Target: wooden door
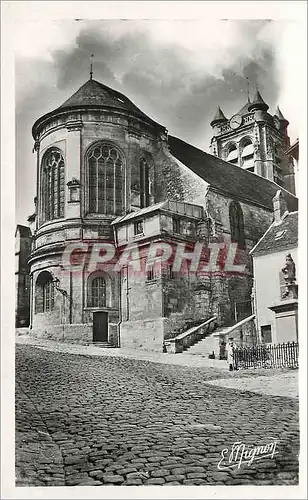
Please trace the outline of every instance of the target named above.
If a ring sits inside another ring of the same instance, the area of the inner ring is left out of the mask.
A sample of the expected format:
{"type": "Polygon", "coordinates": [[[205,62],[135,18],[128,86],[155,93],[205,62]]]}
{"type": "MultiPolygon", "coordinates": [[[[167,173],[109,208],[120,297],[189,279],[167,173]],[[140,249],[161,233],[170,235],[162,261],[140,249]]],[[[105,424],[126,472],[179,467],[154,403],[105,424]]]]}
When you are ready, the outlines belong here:
{"type": "Polygon", "coordinates": [[[94,312],[93,315],[93,342],[107,342],[108,340],[108,313],[106,312],[94,312]]]}

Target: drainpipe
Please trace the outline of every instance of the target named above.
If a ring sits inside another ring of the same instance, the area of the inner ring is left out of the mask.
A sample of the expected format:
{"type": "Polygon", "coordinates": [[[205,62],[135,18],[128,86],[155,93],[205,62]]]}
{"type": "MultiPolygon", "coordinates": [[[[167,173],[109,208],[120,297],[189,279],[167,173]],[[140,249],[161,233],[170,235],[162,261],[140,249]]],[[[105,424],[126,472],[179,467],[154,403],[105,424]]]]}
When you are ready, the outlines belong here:
{"type": "Polygon", "coordinates": [[[254,278],[253,280],[253,288],[252,307],[253,311],[252,311],[255,315],[255,323],[257,340],[257,344],[258,344],[262,343],[262,339],[260,337],[259,326],[257,310],[258,310],[257,303],[257,298],[256,283],[254,278]]]}
{"type": "Polygon", "coordinates": [[[122,281],[122,269],[120,269],[119,283],[118,288],[119,297],[118,298],[119,313],[118,332],[118,345],[119,349],[121,347],[121,343],[120,328],[122,321],[122,285],[121,287],[122,281]]]}
{"type": "MultiPolygon", "coordinates": [[[[120,268],[119,276],[118,293],[119,294],[118,299],[119,316],[117,338],[118,336],[117,344],[118,342],[118,347],[122,347],[121,346],[120,327],[122,323],[122,268],[120,268]]],[[[118,246],[117,235],[115,226],[113,225],[113,230],[114,241],[117,249],[118,246]]]]}
{"type": "Polygon", "coordinates": [[[70,283],[69,287],[70,291],[69,296],[69,324],[72,324],[72,271],[70,271],[70,283]]]}
{"type": "Polygon", "coordinates": [[[33,283],[33,273],[31,273],[30,276],[30,310],[29,327],[29,331],[32,329],[33,317],[34,296],[33,283]]]}
{"type": "Polygon", "coordinates": [[[126,321],[129,321],[129,290],[130,290],[129,286],[128,273],[129,275],[128,266],[127,264],[126,269],[126,321]]]}

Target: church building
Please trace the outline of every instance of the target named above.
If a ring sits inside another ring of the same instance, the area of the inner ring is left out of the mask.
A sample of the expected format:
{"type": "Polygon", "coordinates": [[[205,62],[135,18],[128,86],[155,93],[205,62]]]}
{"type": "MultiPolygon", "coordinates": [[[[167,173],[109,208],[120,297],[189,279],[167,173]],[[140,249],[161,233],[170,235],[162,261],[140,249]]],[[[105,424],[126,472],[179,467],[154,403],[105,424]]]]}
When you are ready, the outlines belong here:
{"type": "Polygon", "coordinates": [[[253,279],[252,259],[249,253],[273,221],[272,200],[280,186],[290,213],[297,210],[297,199],[292,193],[292,168],[280,155],[287,142],[287,122],[281,114],[271,117],[259,93],[229,122],[220,110],[211,124],[214,130],[211,155],[169,134],[165,127],[148,117],[126,96],[93,79],[91,74],[91,78],[61,106],[39,118],[32,128],[36,158],[37,192],[32,250],[29,261],[31,288],[30,333],[35,336],[75,342],[102,342],[110,345],[162,350],[163,342],[188,328],[203,322],[215,315],[219,326],[228,326],[251,313],[251,296],[253,279]],[[63,265],[63,254],[68,245],[80,245],[85,251],[87,260],[100,242],[115,247],[117,253],[125,248],[138,249],[140,262],[153,242],[189,252],[199,243],[204,245],[203,261],[209,260],[207,249],[216,244],[223,251],[231,242],[237,245],[237,260],[244,265],[241,273],[226,273],[218,266],[213,273],[189,273],[189,258],[177,273],[168,260],[138,275],[130,272],[130,264],[123,265],[116,273],[112,264],[83,267],[80,271],[68,270],[63,265]]]}

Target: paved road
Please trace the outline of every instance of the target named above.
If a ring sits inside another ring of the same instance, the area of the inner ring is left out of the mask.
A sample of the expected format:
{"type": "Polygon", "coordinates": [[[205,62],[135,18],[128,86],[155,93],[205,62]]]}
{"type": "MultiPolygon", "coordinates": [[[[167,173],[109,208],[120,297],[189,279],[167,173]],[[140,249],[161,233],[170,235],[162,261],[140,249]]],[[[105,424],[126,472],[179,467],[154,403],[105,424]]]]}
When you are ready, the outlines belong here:
{"type": "Polygon", "coordinates": [[[207,385],[203,382],[216,376],[212,370],[154,363],[148,361],[113,357],[91,357],[47,351],[28,346],[16,345],[16,469],[17,485],[154,485],[224,485],[247,484],[255,485],[284,484],[297,484],[299,438],[298,433],[298,403],[295,399],[268,396],[207,385]],[[223,447],[230,450],[234,441],[241,441],[249,447],[267,443],[272,438],[280,439],[275,458],[263,458],[249,466],[243,463],[241,467],[220,471],[217,467],[223,447]]]}

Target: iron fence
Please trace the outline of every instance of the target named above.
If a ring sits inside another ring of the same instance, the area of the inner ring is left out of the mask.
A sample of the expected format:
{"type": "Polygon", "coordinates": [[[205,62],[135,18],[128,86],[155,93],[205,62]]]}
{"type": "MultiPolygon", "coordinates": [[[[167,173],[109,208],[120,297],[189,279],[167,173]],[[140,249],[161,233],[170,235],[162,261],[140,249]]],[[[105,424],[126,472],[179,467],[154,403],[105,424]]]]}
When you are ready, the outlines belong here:
{"type": "Polygon", "coordinates": [[[273,345],[259,345],[239,348],[234,351],[234,358],[235,364],[239,369],[252,368],[298,368],[298,360],[299,346],[297,342],[290,342],[273,345]]]}

